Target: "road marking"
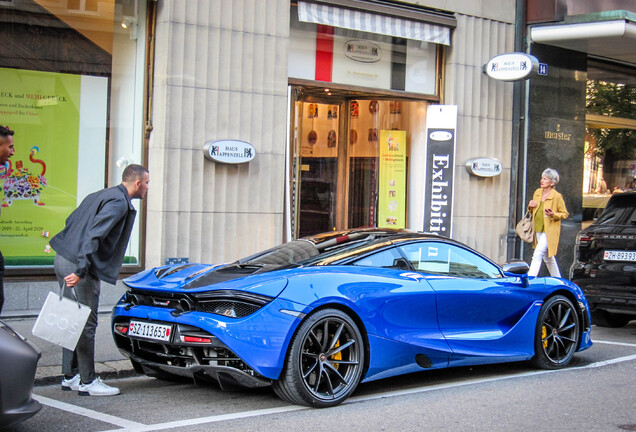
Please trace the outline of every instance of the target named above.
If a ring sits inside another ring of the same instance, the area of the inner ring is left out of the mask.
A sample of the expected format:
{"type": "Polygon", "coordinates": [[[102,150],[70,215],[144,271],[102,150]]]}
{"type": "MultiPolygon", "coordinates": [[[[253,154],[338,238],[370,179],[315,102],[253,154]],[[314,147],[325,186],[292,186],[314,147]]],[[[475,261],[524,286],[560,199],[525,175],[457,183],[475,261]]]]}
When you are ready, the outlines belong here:
{"type": "Polygon", "coordinates": [[[621,342],[606,341],[598,340],[593,340],[593,344],[594,343],[613,345],[631,347],[635,347],[636,349],[636,344],[625,343],[621,342]]]}
{"type": "MultiPolygon", "coordinates": [[[[40,396],[34,395],[34,398],[44,404],[67,411],[92,418],[118,426],[124,429],[114,429],[103,432],[149,432],[233,420],[312,409],[307,407],[292,405],[274,408],[240,412],[167,422],[148,425],[127,420],[50,399],[40,396]]],[[[605,366],[629,361],[636,360],[636,354],[598,362],[582,366],[562,369],[533,371],[486,378],[478,378],[452,383],[434,385],[409,389],[384,392],[366,396],[352,397],[343,402],[343,404],[357,403],[393,397],[402,396],[494,382],[517,378],[522,378],[552,373],[574,371],[605,366]]]]}
{"type": "Polygon", "coordinates": [[[107,414],[81,407],[63,402],[38,395],[33,394],[33,398],[42,404],[68,412],[79,415],[95,419],[107,423],[119,426],[123,428],[134,428],[144,426],[143,424],[131,421],[107,414]]]}

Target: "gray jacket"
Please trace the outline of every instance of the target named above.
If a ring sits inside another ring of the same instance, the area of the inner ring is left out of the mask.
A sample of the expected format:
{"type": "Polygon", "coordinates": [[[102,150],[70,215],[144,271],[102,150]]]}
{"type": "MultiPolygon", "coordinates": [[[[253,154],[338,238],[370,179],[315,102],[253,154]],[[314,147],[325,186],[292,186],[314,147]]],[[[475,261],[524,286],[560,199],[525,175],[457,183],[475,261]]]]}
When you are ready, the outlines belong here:
{"type": "Polygon", "coordinates": [[[136,211],[125,187],[121,184],[117,186],[95,192],[87,196],[66,220],[65,228],[51,239],[50,246],[60,255],[77,265],[75,274],[82,278],[89,274],[111,284],[115,284],[123,261],[125,252],[136,215],[136,211]]]}

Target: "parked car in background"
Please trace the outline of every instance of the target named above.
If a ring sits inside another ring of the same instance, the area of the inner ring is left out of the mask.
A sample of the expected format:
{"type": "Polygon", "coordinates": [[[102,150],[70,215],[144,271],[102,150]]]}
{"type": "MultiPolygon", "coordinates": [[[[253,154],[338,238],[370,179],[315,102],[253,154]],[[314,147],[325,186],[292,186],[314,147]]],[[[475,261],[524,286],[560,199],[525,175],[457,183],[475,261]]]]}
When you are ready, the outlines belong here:
{"type": "Polygon", "coordinates": [[[0,429],[12,426],[29,418],[37,413],[41,408],[41,404],[32,398],[32,393],[37,365],[41,355],[40,350],[16,332],[0,319],[0,429]]]}
{"type": "Polygon", "coordinates": [[[125,279],[128,290],[113,310],[112,327],[115,343],[138,371],[164,380],[177,376],[192,377],[197,384],[215,379],[223,388],[272,386],[278,396],[292,403],[317,407],[336,406],[348,397],[359,383],[412,372],[449,367],[531,360],[539,368],[555,369],[567,366],[575,353],[591,346],[589,309],[581,289],[561,278],[529,278],[527,263],[510,263],[502,268],[468,246],[443,237],[390,229],[358,229],[317,235],[295,240],[237,261],[219,265],[186,264],[158,267],[125,279]]]}
{"type": "Polygon", "coordinates": [[[610,327],[623,327],[631,320],[636,319],[636,192],[625,192],[612,195],[601,215],[597,220],[579,233],[576,240],[574,260],[570,270],[570,280],[582,288],[590,304],[593,322],[599,326],[610,327]]]}

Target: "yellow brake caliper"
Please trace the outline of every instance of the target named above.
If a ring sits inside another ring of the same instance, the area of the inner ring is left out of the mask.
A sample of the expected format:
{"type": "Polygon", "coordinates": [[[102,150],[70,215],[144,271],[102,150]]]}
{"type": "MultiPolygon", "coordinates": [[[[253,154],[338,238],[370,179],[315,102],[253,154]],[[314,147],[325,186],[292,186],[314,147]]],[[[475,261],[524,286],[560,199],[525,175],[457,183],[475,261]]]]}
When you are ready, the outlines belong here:
{"type": "Polygon", "coordinates": [[[542,335],[543,347],[546,348],[547,348],[548,344],[547,337],[547,329],[545,325],[543,326],[542,327],[542,335]]]}
{"type": "MultiPolygon", "coordinates": [[[[332,359],[336,361],[341,361],[342,359],[342,352],[339,352],[331,356],[332,359]]],[[[340,346],[339,340],[338,340],[335,345],[334,348],[336,348],[340,346]]],[[[334,365],[334,367],[337,370],[339,368],[339,364],[334,365]]]]}

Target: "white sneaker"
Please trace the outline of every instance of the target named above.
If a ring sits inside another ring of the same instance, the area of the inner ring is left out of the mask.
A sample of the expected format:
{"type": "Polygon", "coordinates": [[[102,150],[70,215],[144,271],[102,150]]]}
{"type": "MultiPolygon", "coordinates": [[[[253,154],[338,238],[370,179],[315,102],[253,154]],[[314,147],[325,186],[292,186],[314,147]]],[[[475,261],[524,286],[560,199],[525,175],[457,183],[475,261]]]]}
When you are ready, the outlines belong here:
{"type": "Polygon", "coordinates": [[[103,382],[100,377],[96,377],[91,383],[87,384],[81,383],[78,389],[78,394],[81,396],[109,396],[121,394],[118,388],[110,386],[103,382]]]}
{"type": "Polygon", "coordinates": [[[63,378],[61,385],[61,389],[65,391],[76,391],[79,389],[81,380],[79,374],[76,374],[75,376],[70,379],[63,378]]]}

